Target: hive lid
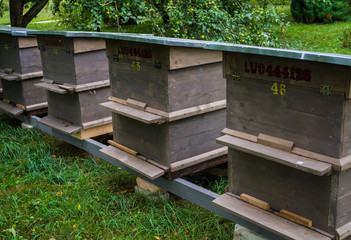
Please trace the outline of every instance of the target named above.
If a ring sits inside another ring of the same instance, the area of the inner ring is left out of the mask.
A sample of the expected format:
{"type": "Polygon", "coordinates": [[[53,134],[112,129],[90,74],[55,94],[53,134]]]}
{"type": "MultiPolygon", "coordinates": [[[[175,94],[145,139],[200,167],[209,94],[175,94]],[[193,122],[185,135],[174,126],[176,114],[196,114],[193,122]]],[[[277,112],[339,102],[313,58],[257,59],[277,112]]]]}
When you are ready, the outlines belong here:
{"type": "MultiPolygon", "coordinates": [[[[27,34],[36,35],[52,35],[68,37],[80,37],[89,38],[93,37],[100,38],[100,37],[96,32],[82,31],[51,31],[53,30],[45,31],[35,30],[31,30],[27,32],[29,33],[27,34]]],[[[114,33],[114,35],[136,36],[138,35],[149,36],[154,36],[151,34],[141,34],[123,33],[114,33]]]]}
{"type": "Polygon", "coordinates": [[[0,26],[0,33],[7,34],[14,36],[28,36],[28,32],[31,31],[35,31],[31,29],[29,29],[16,27],[12,27],[1,25],[0,26]]]}

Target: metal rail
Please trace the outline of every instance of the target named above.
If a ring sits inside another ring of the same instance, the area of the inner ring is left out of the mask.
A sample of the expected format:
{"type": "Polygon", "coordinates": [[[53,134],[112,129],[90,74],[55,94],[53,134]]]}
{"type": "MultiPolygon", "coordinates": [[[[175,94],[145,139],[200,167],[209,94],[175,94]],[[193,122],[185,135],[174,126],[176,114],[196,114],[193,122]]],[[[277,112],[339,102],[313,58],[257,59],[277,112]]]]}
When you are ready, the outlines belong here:
{"type": "Polygon", "coordinates": [[[167,179],[161,177],[154,180],[150,180],[137,172],[100,153],[99,150],[107,146],[92,139],[80,140],[51,128],[38,122],[40,118],[35,116],[33,117],[29,117],[22,114],[15,117],[15,118],[36,128],[48,134],[58,138],[83,150],[112,164],[125,170],[134,175],[144,179],[149,182],[195,204],[229,220],[239,224],[269,239],[278,240],[283,240],[284,238],[257,226],[243,219],[229,213],[213,205],[212,201],[218,197],[219,195],[183,179],[179,178],[169,182],[167,179]]]}

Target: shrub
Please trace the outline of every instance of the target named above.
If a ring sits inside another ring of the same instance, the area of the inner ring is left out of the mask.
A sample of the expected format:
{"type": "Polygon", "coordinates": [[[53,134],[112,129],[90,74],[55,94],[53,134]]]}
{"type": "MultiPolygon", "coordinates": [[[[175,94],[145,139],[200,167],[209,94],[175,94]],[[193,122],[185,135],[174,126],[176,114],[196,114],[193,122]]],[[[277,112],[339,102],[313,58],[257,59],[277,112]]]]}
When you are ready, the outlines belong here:
{"type": "Polygon", "coordinates": [[[264,9],[260,7],[255,7],[242,0],[241,1],[211,0],[175,1],[170,0],[167,5],[167,12],[169,20],[168,24],[161,23],[157,20],[161,18],[156,8],[150,5],[150,18],[153,22],[154,34],[166,36],[194,39],[199,39],[221,41],[262,46],[279,46],[278,38],[273,30],[273,25],[282,24],[281,17],[271,8],[264,9]]]}
{"type": "Polygon", "coordinates": [[[314,22],[326,23],[336,21],[346,21],[350,19],[351,13],[351,8],[349,0],[292,0],[290,8],[292,16],[296,22],[311,23],[316,23],[314,22]]]}
{"type": "Polygon", "coordinates": [[[344,48],[351,48],[351,29],[348,25],[343,31],[339,40],[340,40],[341,43],[341,47],[344,48]]]}

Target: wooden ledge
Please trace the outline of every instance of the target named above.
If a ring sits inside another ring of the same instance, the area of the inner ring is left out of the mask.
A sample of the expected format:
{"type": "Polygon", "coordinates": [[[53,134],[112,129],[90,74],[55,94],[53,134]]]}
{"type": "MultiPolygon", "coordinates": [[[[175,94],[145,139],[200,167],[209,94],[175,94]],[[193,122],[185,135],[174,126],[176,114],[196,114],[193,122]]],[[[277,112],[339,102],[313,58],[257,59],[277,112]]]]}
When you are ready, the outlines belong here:
{"type": "Polygon", "coordinates": [[[65,120],[54,117],[48,115],[48,116],[45,117],[38,120],[38,122],[53,128],[69,135],[73,135],[75,133],[79,132],[82,128],[81,126],[77,126],[72,123],[65,120]]]}
{"type": "Polygon", "coordinates": [[[164,123],[164,117],[146,112],[132,107],[126,106],[125,105],[110,101],[110,102],[101,103],[100,105],[110,110],[111,111],[130,118],[143,122],[147,124],[154,124],[152,123],[160,124],[164,123]]]}
{"type": "Polygon", "coordinates": [[[336,232],[338,236],[339,240],[342,240],[350,236],[351,236],[351,222],[348,223],[336,229],[336,232]]]}
{"type": "Polygon", "coordinates": [[[171,172],[175,172],[204,162],[227,154],[228,152],[228,148],[226,147],[222,147],[196,156],[179,161],[171,164],[170,166],[170,170],[171,172]]]}
{"type": "Polygon", "coordinates": [[[2,101],[0,101],[0,109],[8,113],[9,113],[14,116],[17,116],[23,113],[25,110],[15,106],[9,103],[2,101]]]}
{"type": "Polygon", "coordinates": [[[278,235],[286,239],[291,239],[326,240],[331,240],[332,238],[316,231],[292,222],[277,215],[272,212],[266,211],[243,201],[228,193],[219,197],[212,202],[214,205],[227,211],[234,215],[239,217],[264,229],[268,231],[278,235]]]}
{"type": "Polygon", "coordinates": [[[131,154],[117,148],[113,146],[108,146],[100,150],[100,152],[110,157],[126,166],[147,177],[153,180],[164,175],[166,171],[166,170],[160,168],[154,165],[131,154]]]}
{"type": "Polygon", "coordinates": [[[288,152],[263,145],[227,135],[225,135],[216,139],[217,143],[227,146],[230,148],[244,152],[273,161],[277,163],[285,165],[299,170],[313,174],[319,176],[329,175],[332,171],[332,165],[330,164],[314,160],[304,157],[288,152]]]}
{"type": "Polygon", "coordinates": [[[2,77],[4,80],[11,81],[19,81],[29,79],[41,77],[43,76],[43,72],[41,71],[36,72],[28,73],[24,74],[20,74],[16,73],[10,74],[7,75],[2,77]]]}
{"type": "Polygon", "coordinates": [[[41,88],[46,90],[49,91],[61,94],[66,94],[70,92],[68,91],[60,88],[55,84],[51,84],[46,82],[43,82],[39,83],[33,85],[36,87],[41,88]]]}

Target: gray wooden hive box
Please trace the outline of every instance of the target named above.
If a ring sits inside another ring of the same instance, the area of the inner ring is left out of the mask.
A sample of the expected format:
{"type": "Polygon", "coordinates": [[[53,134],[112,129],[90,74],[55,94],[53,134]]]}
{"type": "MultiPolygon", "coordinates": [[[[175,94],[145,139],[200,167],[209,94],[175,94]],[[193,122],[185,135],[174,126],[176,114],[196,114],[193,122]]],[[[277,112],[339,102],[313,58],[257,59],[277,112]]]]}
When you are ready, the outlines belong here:
{"type": "Polygon", "coordinates": [[[245,213],[245,217],[250,221],[288,239],[314,239],[316,232],[320,234],[319,239],[346,239],[351,233],[351,184],[350,109],[351,56],[336,55],[221,44],[209,47],[224,50],[224,73],[227,80],[227,127],[222,131],[223,136],[218,138],[217,142],[229,147],[228,159],[229,183],[228,193],[223,195],[213,202],[237,216],[245,213]],[[271,209],[263,210],[237,199],[244,193],[270,204],[271,209]],[[284,215],[284,210],[299,215],[294,217],[295,222],[291,222],[291,215],[284,215]],[[295,224],[305,222],[306,227],[295,224]]]}
{"type": "Polygon", "coordinates": [[[0,26],[0,68],[1,86],[4,100],[0,102],[0,108],[5,111],[13,115],[18,115],[24,112],[31,112],[35,111],[38,113],[45,111],[47,105],[45,91],[40,89],[36,89],[33,85],[42,79],[42,67],[36,38],[28,35],[28,29],[6,27],[0,26]]]}
{"type": "Polygon", "coordinates": [[[110,101],[100,105],[112,111],[114,140],[118,144],[136,151],[138,155],[125,158],[122,152],[112,146],[106,148],[101,151],[150,178],[154,179],[166,173],[169,177],[172,173],[194,166],[193,173],[211,161],[211,166],[227,160],[217,158],[227,153],[227,148],[218,144],[214,141],[225,125],[225,80],[222,76],[222,52],[202,49],[204,42],[198,41],[184,41],[180,39],[163,38],[150,36],[128,36],[108,34],[98,34],[98,36],[106,37],[107,51],[109,62],[111,85],[111,95],[110,101]]]}
{"type": "Polygon", "coordinates": [[[49,114],[45,117],[40,119],[39,122],[80,139],[84,139],[108,133],[112,131],[112,118],[110,112],[100,107],[99,103],[105,102],[110,95],[110,86],[105,44],[104,40],[92,37],[92,33],[86,32],[35,31],[30,32],[37,36],[40,53],[43,64],[43,70],[44,78],[41,83],[36,84],[36,87],[47,90],[49,114]]]}

